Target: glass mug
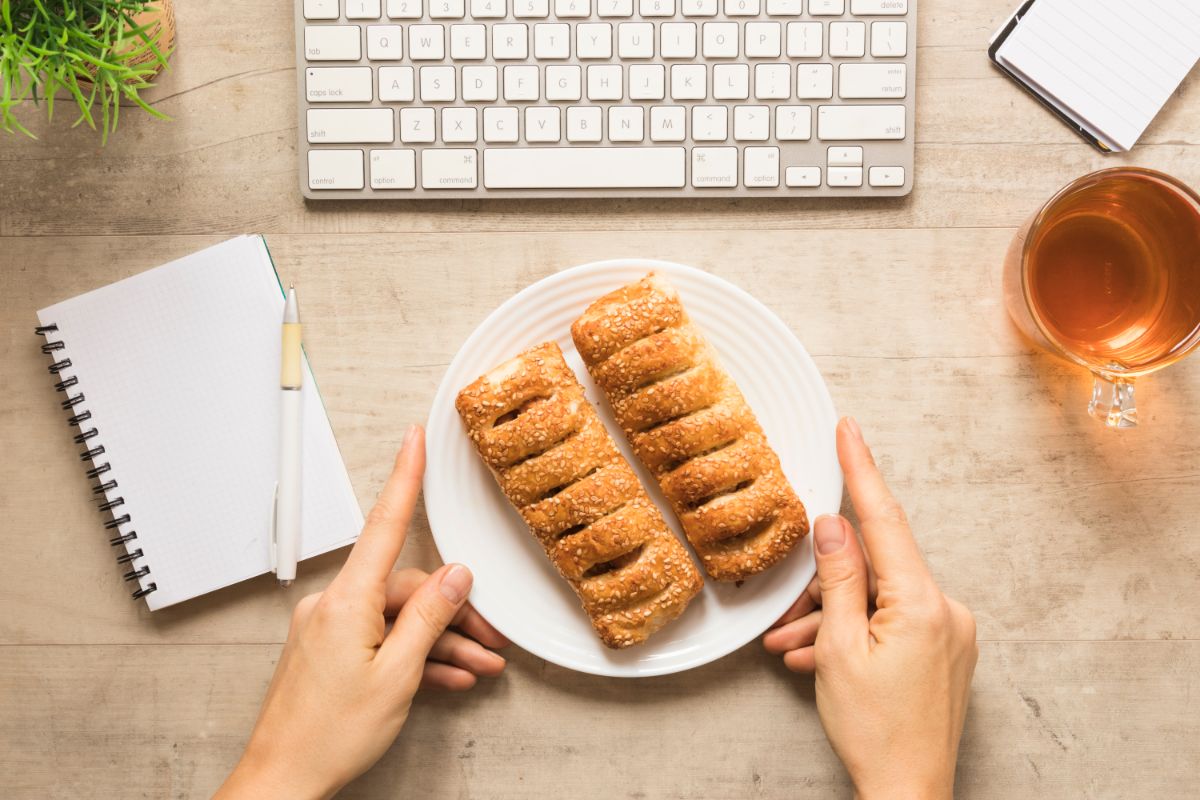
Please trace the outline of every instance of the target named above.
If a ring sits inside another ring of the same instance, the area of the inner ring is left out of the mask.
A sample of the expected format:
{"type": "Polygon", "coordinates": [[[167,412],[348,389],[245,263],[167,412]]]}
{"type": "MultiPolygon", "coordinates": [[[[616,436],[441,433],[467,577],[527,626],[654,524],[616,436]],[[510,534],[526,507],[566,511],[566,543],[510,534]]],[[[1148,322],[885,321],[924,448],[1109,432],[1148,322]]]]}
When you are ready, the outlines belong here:
{"type": "Polygon", "coordinates": [[[1166,174],[1143,168],[1119,167],[1088,174],[1063,187],[1021,227],[1009,247],[1004,266],[1004,291],[1008,310],[1018,328],[1030,339],[1056,355],[1088,368],[1096,377],[1088,412],[1111,428],[1135,427],[1134,378],[1163,368],[1185,357],[1200,344],[1200,195],[1166,174]]]}

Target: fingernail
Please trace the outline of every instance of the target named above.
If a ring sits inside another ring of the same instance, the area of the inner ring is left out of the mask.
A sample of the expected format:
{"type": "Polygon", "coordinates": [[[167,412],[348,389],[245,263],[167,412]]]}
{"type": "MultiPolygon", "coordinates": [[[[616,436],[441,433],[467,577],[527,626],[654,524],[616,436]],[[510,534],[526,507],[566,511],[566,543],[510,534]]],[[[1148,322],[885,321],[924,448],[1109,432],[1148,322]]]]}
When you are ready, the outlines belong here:
{"type": "Polygon", "coordinates": [[[863,441],[863,436],[858,424],[854,418],[850,416],[845,417],[846,422],[846,426],[850,433],[859,441],[863,441]]]}
{"type": "Polygon", "coordinates": [[[839,517],[835,515],[823,515],[814,522],[814,538],[817,550],[822,555],[829,555],[838,551],[845,544],[845,527],[839,517]]]}
{"type": "Polygon", "coordinates": [[[455,563],[443,574],[439,586],[439,591],[452,605],[458,605],[466,598],[473,582],[473,577],[470,571],[464,566],[455,563]]]}

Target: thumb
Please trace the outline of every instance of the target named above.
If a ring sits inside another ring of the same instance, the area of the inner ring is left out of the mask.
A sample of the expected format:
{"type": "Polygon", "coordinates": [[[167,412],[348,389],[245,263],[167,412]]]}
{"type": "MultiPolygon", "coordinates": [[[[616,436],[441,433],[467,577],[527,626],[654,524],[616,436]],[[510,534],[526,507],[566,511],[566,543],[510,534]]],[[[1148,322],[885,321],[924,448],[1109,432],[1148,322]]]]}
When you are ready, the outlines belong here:
{"type": "Polygon", "coordinates": [[[404,668],[411,671],[418,680],[424,663],[431,649],[465,603],[474,579],[468,568],[460,564],[450,564],[439,569],[421,583],[402,607],[391,630],[381,648],[381,655],[400,660],[404,668]]]}
{"type": "Polygon", "coordinates": [[[813,533],[818,577],[822,601],[822,620],[817,642],[818,650],[824,644],[839,650],[866,649],[869,631],[867,613],[868,574],[865,558],[857,538],[850,524],[841,515],[823,515],[815,521],[813,533]]]}

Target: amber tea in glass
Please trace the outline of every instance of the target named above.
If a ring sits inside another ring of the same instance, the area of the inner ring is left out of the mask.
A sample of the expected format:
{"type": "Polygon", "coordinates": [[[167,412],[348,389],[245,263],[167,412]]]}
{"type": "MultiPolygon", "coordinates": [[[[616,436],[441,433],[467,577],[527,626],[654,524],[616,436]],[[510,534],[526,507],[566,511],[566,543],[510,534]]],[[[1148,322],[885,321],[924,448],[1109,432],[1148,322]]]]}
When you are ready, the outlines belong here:
{"type": "Polygon", "coordinates": [[[1010,315],[1028,336],[1056,354],[1087,367],[1097,376],[1089,412],[1115,428],[1136,425],[1133,379],[1180,360],[1200,344],[1200,196],[1170,176],[1147,169],[1122,167],[1092,173],[1064,187],[1023,226],[1010,246],[1005,265],[1005,291],[1010,315]]]}

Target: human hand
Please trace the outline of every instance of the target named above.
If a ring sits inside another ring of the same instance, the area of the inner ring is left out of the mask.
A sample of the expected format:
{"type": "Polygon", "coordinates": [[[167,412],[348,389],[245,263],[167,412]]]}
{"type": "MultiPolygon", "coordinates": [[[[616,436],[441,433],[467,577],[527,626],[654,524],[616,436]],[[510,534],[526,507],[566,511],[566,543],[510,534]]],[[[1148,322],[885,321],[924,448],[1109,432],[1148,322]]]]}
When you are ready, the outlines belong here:
{"type": "Polygon", "coordinates": [[[813,525],[818,575],[811,586],[763,638],[765,649],[782,657],[790,670],[815,674],[816,703],[821,722],[834,749],[847,768],[859,798],[951,798],[955,766],[977,654],[975,621],[969,610],[940,591],[921,556],[900,505],[889,492],[856,423],[848,417],[837,425],[837,449],[851,500],[860,521],[865,554],[851,525],[839,515],[822,516],[813,525]]]}
{"type": "Polygon", "coordinates": [[[509,643],[465,602],[473,579],[466,566],[450,564],[429,575],[414,569],[393,572],[420,488],[425,459],[423,430],[414,425],[407,433],[394,468],[343,568],[324,592],[304,597],[295,607],[287,640],[244,755],[216,797],[221,798],[326,798],[374,764],[395,739],[405,721],[418,686],[460,690],[472,688],[478,676],[498,676],[506,660],[486,648],[501,648],[509,643]],[[454,625],[461,633],[445,630],[454,625]]]}

